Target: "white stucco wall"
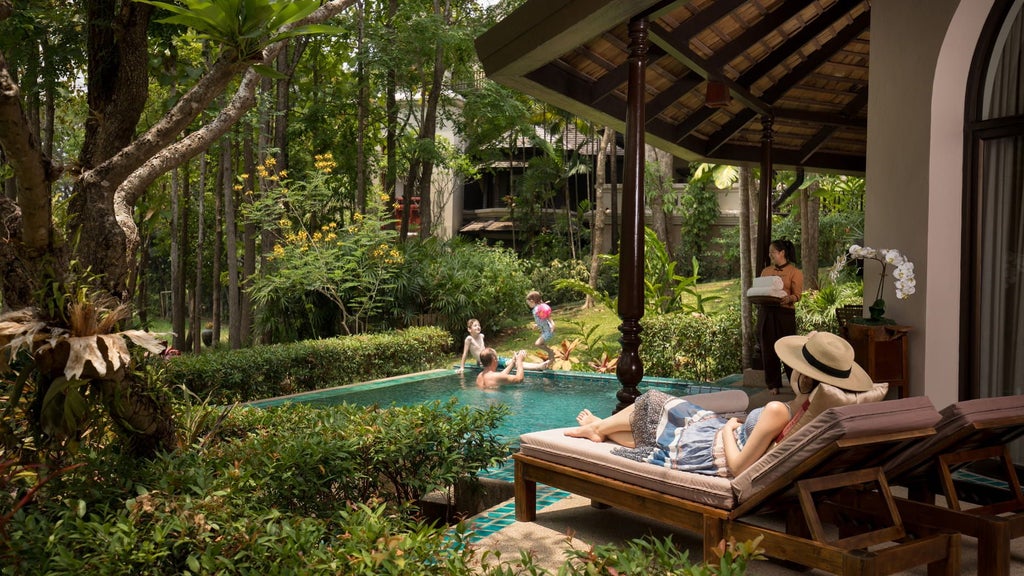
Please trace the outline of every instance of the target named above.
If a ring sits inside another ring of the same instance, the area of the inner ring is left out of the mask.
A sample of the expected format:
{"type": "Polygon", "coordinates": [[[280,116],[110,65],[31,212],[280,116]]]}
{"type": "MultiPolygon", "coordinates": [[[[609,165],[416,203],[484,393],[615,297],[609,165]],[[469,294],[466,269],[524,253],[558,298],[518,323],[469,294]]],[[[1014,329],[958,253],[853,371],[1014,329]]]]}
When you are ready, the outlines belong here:
{"type": "MultiPolygon", "coordinates": [[[[885,295],[888,316],[915,328],[910,340],[911,394],[926,395],[940,408],[958,400],[960,271],[963,146],[963,119],[967,74],[980,31],[993,0],[885,0],[872,3],[865,244],[874,248],[897,248],[915,263],[918,292],[907,301],[897,301],[889,281],[885,295]]],[[[873,295],[879,278],[865,273],[865,293],[873,295]]]]}

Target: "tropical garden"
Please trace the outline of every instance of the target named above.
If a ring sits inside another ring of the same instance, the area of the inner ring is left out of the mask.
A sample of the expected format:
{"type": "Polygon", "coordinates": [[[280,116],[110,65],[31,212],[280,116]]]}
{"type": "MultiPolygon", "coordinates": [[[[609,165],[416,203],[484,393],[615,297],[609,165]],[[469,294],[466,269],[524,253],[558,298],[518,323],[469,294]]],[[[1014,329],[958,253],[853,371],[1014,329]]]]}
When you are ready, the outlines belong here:
{"type": "MultiPolygon", "coordinates": [[[[0,303],[0,572],[7,574],[381,574],[541,573],[528,554],[506,560],[475,549],[457,518],[430,518],[418,505],[429,492],[448,495],[506,457],[510,446],[490,432],[507,413],[502,405],[479,411],[445,402],[415,407],[249,409],[250,400],[452,365],[468,318],[480,318],[499,347],[529,348],[524,294],[539,289],[562,317],[557,368],[615,371],[617,264],[615,249],[601,250],[602,194],[614,189],[614,132],[547,107],[481,78],[472,39],[520,2],[512,0],[484,6],[473,0],[182,0],[0,0],[0,303]],[[457,187],[518,152],[512,143],[525,137],[534,149],[505,201],[521,224],[515,246],[443,235],[441,221],[457,187]],[[594,142],[600,154],[586,157],[562,138],[570,128],[594,142]],[[420,198],[417,223],[399,191],[420,198]],[[410,443],[408,430],[431,441],[410,443]]],[[[746,167],[695,165],[681,182],[666,154],[651,150],[645,177],[652,224],[647,231],[644,356],[647,373],[708,382],[740,371],[750,363],[752,312],[741,295],[756,271],[749,211],[759,173],[746,167]],[[740,226],[716,231],[719,189],[740,190],[740,226]]],[[[797,242],[811,290],[798,311],[804,329],[835,329],[835,308],[862,299],[854,267],[835,280],[815,273],[861,237],[863,181],[853,176],[776,174],[777,206],[773,235],[797,242]]],[[[738,573],[758,555],[755,542],[722,545],[720,563],[694,565],[667,543],[637,541],[627,548],[577,551],[562,568],[571,574],[625,572],[738,573]]]]}

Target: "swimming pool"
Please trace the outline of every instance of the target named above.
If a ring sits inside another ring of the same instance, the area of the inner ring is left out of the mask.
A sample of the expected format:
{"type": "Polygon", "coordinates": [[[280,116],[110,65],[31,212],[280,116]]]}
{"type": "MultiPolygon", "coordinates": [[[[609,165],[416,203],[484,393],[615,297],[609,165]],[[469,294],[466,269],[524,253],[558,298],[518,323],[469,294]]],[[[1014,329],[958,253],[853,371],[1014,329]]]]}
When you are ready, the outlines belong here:
{"type": "MultiPolygon", "coordinates": [[[[442,369],[365,383],[338,387],[259,401],[250,404],[259,407],[274,406],[289,402],[300,402],[323,406],[345,403],[369,406],[410,405],[439,400],[443,402],[453,397],[461,404],[481,408],[500,403],[509,406],[510,414],[495,433],[514,442],[521,433],[575,425],[575,416],[584,407],[601,416],[611,415],[617,403],[616,393],[621,387],[614,375],[567,371],[528,372],[522,383],[504,385],[496,389],[478,389],[475,384],[476,370],[467,369],[464,374],[457,374],[452,370],[442,369]]],[[[661,378],[646,377],[640,384],[640,391],[655,388],[677,396],[719,390],[721,385],[679,381],[661,378]]]]}

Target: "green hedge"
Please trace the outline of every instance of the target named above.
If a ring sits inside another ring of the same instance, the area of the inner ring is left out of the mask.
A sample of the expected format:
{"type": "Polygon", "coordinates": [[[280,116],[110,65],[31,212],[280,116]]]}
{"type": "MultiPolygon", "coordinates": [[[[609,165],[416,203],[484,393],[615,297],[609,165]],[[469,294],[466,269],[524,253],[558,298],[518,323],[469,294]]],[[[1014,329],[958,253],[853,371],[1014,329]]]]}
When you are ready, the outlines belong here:
{"type": "Polygon", "coordinates": [[[641,353],[646,375],[691,380],[701,382],[711,382],[727,376],[741,372],[742,352],[740,321],[738,313],[734,311],[724,311],[710,315],[683,312],[653,316],[642,321],[643,328],[641,353]]]}
{"type": "Polygon", "coordinates": [[[437,366],[438,358],[448,358],[453,342],[449,332],[436,327],[416,327],[391,332],[350,336],[195,355],[187,355],[169,359],[166,368],[167,381],[174,386],[183,385],[196,394],[215,403],[243,402],[417,372],[437,366]]]}

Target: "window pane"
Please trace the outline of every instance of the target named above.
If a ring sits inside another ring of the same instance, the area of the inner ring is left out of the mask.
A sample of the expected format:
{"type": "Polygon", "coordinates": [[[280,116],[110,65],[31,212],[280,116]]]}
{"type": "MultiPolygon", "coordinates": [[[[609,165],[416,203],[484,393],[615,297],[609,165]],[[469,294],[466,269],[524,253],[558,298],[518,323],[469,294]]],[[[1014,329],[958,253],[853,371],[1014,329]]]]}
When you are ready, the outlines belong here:
{"type": "Polygon", "coordinates": [[[1024,393],[1024,135],[983,141],[983,173],[981,185],[979,223],[981,247],[978,265],[981,272],[979,280],[979,356],[978,360],[980,395],[986,397],[1024,393]]]}

